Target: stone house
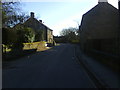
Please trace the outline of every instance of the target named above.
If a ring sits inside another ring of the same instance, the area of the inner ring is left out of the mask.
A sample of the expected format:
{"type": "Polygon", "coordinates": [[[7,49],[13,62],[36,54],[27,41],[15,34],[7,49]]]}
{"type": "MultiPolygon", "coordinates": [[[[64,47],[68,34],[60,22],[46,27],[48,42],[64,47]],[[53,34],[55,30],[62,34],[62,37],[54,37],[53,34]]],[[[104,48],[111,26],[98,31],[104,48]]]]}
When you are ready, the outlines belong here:
{"type": "MultiPolygon", "coordinates": [[[[48,27],[44,24],[43,24],[42,20],[39,20],[39,21],[35,18],[34,17],[34,13],[33,12],[29,13],[31,14],[30,18],[27,20],[22,24],[24,27],[28,27],[33,29],[35,32],[35,34],[40,33],[41,33],[42,37],[43,37],[42,40],[47,42],[48,43],[53,43],[53,30],[48,27]]],[[[38,41],[40,41],[39,39],[38,41]]],[[[18,25],[19,25],[19,24],[18,23],[18,25]]]]}
{"type": "Polygon", "coordinates": [[[79,26],[80,38],[81,44],[81,48],[82,50],[87,52],[88,51],[98,51],[116,55],[120,54],[119,53],[119,40],[120,42],[119,36],[120,32],[119,31],[119,14],[118,9],[113,6],[106,1],[102,0],[104,1],[99,0],[98,4],[86,13],[84,14],[82,18],[81,25],[79,26]]]}

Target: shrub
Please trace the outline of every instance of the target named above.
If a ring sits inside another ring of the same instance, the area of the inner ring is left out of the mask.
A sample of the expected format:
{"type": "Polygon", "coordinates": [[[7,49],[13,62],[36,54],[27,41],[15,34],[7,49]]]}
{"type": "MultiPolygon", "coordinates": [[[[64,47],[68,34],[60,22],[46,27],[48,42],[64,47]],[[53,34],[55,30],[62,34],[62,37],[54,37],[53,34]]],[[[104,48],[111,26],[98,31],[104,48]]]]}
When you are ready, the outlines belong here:
{"type": "Polygon", "coordinates": [[[17,35],[16,31],[10,28],[9,29],[7,28],[2,28],[2,43],[9,46],[10,45],[16,42],[17,40],[17,35]]]}
{"type": "Polygon", "coordinates": [[[29,28],[24,28],[24,32],[25,42],[32,43],[35,39],[35,31],[34,33],[33,29],[29,28]]]}

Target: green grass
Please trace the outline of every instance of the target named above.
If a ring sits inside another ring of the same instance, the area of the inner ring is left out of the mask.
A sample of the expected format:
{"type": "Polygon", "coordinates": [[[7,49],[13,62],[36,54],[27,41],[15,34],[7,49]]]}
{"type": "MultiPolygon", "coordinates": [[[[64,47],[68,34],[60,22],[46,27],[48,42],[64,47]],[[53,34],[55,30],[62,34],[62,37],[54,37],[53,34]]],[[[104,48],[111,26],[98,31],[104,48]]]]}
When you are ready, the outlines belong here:
{"type": "MultiPolygon", "coordinates": [[[[41,41],[41,42],[33,42],[33,43],[23,43],[24,47],[23,47],[23,50],[19,50],[19,49],[14,50],[12,52],[10,52],[11,51],[11,49],[6,49],[6,51],[10,51],[8,53],[3,53],[4,61],[12,61],[12,60],[15,60],[22,57],[36,52],[36,51],[44,51],[44,50],[50,49],[50,48],[46,48],[45,45],[46,42],[43,41],[43,42],[41,41]]],[[[4,46],[5,47],[5,45],[4,46]]],[[[5,51],[5,50],[4,51],[5,51]]]]}
{"type": "Polygon", "coordinates": [[[11,48],[10,48],[6,45],[3,44],[2,47],[3,45],[3,53],[6,52],[10,52],[11,50],[11,48]]]}
{"type": "MultiPolygon", "coordinates": [[[[23,43],[24,47],[23,46],[23,50],[27,50],[40,48],[39,49],[41,48],[44,48],[44,46],[46,42],[45,41],[41,41],[39,42],[27,43],[23,43]],[[40,46],[42,47],[39,48],[39,47],[40,46]]],[[[2,47],[3,45],[3,53],[8,52],[10,52],[12,49],[8,47],[8,46],[3,44],[2,47]]],[[[11,47],[12,47],[12,46],[11,45],[11,47]]]]}

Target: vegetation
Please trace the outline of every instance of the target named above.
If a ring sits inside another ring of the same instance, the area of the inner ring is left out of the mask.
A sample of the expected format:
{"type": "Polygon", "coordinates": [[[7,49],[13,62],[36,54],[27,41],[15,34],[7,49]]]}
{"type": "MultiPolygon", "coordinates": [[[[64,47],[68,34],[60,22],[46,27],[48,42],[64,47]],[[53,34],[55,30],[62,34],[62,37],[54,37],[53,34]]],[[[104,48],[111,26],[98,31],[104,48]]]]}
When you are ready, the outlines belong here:
{"type": "MultiPolygon", "coordinates": [[[[33,29],[28,27],[24,27],[23,25],[17,25],[14,27],[14,30],[17,32],[18,39],[21,39],[21,41],[20,42],[25,43],[26,42],[26,43],[34,42],[35,41],[35,33],[33,29]]],[[[19,42],[19,41],[18,41],[19,42]]]]}
{"type": "MultiPolygon", "coordinates": [[[[27,43],[23,43],[23,47],[24,45],[23,50],[19,50],[16,54],[16,51],[12,52],[9,52],[12,50],[7,48],[6,47],[7,55],[5,58],[6,59],[2,58],[6,61],[6,60],[9,61],[15,60],[19,58],[20,58],[29,54],[31,54],[37,51],[42,51],[50,49],[50,48],[45,47],[46,42],[45,41],[41,41],[39,42],[27,43]]],[[[2,46],[5,47],[5,45],[2,46]]]]}
{"type": "Polygon", "coordinates": [[[16,42],[17,40],[16,36],[17,38],[16,31],[10,28],[9,29],[5,28],[2,29],[2,32],[3,36],[2,34],[3,38],[2,37],[3,40],[2,39],[3,44],[8,45],[10,45],[16,42]]]}
{"type": "Polygon", "coordinates": [[[71,27],[67,29],[63,29],[60,34],[61,35],[63,39],[62,38],[63,42],[75,43],[79,43],[79,36],[78,29],[77,28],[73,28],[71,27]]]}
{"type": "Polygon", "coordinates": [[[28,15],[27,15],[23,12],[21,12],[20,7],[20,2],[2,2],[2,23],[3,27],[11,27],[19,23],[23,23],[28,17],[28,15]]]}
{"type": "Polygon", "coordinates": [[[20,2],[2,2],[2,28],[3,26],[2,31],[3,36],[2,39],[2,45],[3,43],[6,47],[14,49],[12,48],[22,48],[23,45],[22,44],[23,40],[22,42],[23,39],[21,39],[23,36],[22,31],[17,31],[12,28],[14,26],[19,23],[22,23],[25,19],[26,17],[26,20],[28,16],[21,12],[20,9],[19,4],[20,6],[20,2]],[[18,35],[19,32],[19,37],[18,35]]]}
{"type": "Polygon", "coordinates": [[[21,12],[19,5],[20,5],[20,2],[2,2],[2,39],[3,55],[3,59],[8,60],[9,60],[21,57],[22,56],[27,55],[27,53],[31,53],[36,51],[38,48],[38,51],[41,51],[41,49],[44,50],[48,48],[45,48],[45,42],[36,42],[34,41],[39,41],[44,40],[44,32],[41,30],[40,30],[37,32],[31,28],[27,27],[25,27],[23,23],[28,19],[28,15],[24,14],[26,13],[21,12]],[[41,47],[38,47],[39,46],[41,47]]]}
{"type": "Polygon", "coordinates": [[[35,39],[35,33],[33,29],[29,28],[24,28],[24,32],[25,42],[32,43],[35,39]]]}
{"type": "Polygon", "coordinates": [[[34,31],[32,28],[25,27],[23,24],[25,20],[26,21],[28,19],[28,15],[24,14],[26,13],[21,12],[20,8],[19,5],[20,7],[20,2],[2,2],[2,24],[3,22],[2,27],[3,27],[2,30],[2,40],[3,48],[5,51],[9,49],[9,51],[11,47],[12,50],[17,49],[21,49],[21,51],[23,47],[23,43],[31,43],[35,41],[39,41],[44,40],[43,34],[45,34],[42,31],[42,30],[36,33],[34,31]]]}

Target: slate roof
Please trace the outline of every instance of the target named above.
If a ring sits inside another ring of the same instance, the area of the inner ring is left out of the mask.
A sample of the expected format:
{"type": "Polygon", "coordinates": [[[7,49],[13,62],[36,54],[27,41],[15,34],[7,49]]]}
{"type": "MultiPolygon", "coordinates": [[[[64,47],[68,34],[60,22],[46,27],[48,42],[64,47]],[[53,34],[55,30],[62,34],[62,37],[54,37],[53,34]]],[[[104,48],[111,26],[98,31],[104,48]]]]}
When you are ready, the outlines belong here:
{"type": "Polygon", "coordinates": [[[23,23],[24,24],[31,22],[32,25],[36,25],[36,26],[36,29],[38,29],[42,28],[40,27],[43,26],[47,28],[52,31],[54,31],[47,26],[41,22],[39,21],[35,18],[30,17],[30,18],[23,23]],[[37,25],[41,25],[39,26],[37,26],[37,25]],[[38,27],[39,27],[40,28],[38,28],[38,27]]]}
{"type": "Polygon", "coordinates": [[[106,13],[107,11],[115,13],[118,13],[118,9],[107,2],[99,2],[97,5],[84,14],[85,15],[89,13],[106,13]]]}
{"type": "Polygon", "coordinates": [[[44,28],[48,28],[50,31],[54,31],[47,26],[41,22],[39,21],[35,18],[30,17],[30,18],[25,21],[25,22],[21,24],[21,23],[16,24],[14,27],[21,26],[25,26],[33,28],[35,30],[41,30],[39,29],[46,27],[44,28]]]}

